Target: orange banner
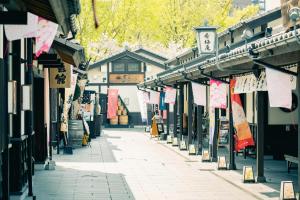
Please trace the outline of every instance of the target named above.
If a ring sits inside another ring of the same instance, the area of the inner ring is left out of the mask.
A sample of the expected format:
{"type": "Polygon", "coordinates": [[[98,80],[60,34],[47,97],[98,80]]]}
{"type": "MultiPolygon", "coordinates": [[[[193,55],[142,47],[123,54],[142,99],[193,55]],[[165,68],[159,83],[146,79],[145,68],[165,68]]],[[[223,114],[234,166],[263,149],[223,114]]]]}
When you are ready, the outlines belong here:
{"type": "Polygon", "coordinates": [[[232,113],[234,126],[236,130],[236,135],[235,139],[236,147],[236,151],[243,149],[248,146],[252,146],[255,144],[253,139],[249,125],[245,115],[239,94],[234,94],[234,87],[236,82],[235,78],[230,81],[230,88],[232,108],[232,113]]]}

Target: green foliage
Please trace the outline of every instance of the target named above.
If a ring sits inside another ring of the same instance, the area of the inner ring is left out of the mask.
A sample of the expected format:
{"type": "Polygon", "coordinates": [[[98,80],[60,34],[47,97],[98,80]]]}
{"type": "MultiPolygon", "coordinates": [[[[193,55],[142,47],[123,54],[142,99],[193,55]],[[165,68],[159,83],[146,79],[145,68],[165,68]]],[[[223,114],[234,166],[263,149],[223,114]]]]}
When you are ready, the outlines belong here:
{"type": "Polygon", "coordinates": [[[174,43],[184,48],[189,48],[195,44],[195,39],[193,27],[202,25],[206,19],[210,25],[214,25],[220,27],[219,32],[257,13],[259,9],[257,6],[250,6],[242,10],[237,10],[232,8],[232,0],[98,0],[96,5],[97,15],[99,19],[100,25],[98,29],[94,29],[93,13],[92,11],[91,0],[81,0],[82,11],[78,19],[80,30],[77,38],[82,45],[87,49],[88,57],[94,57],[98,54],[105,54],[115,45],[121,45],[125,42],[132,44],[137,44],[150,47],[155,44],[159,44],[163,47],[168,48],[170,43],[174,43]],[[93,49],[93,44],[98,43],[104,39],[114,41],[106,45],[102,43],[93,49]],[[91,49],[95,50],[92,55],[91,49]]]}

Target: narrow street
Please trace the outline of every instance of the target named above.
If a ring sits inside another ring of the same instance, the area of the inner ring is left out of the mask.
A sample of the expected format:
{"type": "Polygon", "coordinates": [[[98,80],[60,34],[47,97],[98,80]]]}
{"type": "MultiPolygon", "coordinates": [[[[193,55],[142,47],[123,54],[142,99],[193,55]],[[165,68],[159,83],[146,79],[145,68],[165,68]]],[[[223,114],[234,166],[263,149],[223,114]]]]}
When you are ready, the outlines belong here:
{"type": "Polygon", "coordinates": [[[219,200],[229,199],[239,200],[256,199],[256,198],[222,179],[212,173],[214,169],[210,163],[202,163],[195,160],[188,160],[171,149],[157,142],[156,139],[151,139],[144,133],[135,129],[131,131],[111,130],[105,130],[103,135],[92,142],[90,147],[81,148],[75,150],[73,155],[55,155],[54,158],[57,166],[55,171],[46,171],[41,168],[37,167],[34,179],[34,194],[39,199],[47,200],[53,199],[57,200],[82,199],[96,200],[103,199],[136,199],[140,200],[149,199],[153,199],[157,200],[164,199],[200,199],[219,200]]]}

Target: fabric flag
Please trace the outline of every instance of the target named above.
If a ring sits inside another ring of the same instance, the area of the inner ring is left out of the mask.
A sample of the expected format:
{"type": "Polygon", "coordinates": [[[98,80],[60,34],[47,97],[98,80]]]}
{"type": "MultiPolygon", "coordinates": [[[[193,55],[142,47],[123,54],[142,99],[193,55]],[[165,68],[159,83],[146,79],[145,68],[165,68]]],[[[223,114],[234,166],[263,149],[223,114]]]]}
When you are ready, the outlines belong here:
{"type": "Polygon", "coordinates": [[[206,86],[192,82],[192,88],[194,100],[194,103],[197,105],[206,106],[206,86]]]}
{"type": "Polygon", "coordinates": [[[35,15],[28,12],[27,15],[27,24],[25,25],[5,25],[5,31],[6,37],[8,41],[12,41],[21,39],[26,38],[30,38],[37,37],[38,25],[38,16],[35,15]]]}
{"type": "Polygon", "coordinates": [[[211,79],[210,82],[210,107],[217,108],[226,109],[226,105],[227,101],[226,97],[227,95],[227,91],[226,84],[223,83],[219,81],[211,79]]]}
{"type": "Polygon", "coordinates": [[[106,91],[108,91],[108,100],[107,117],[109,119],[111,119],[117,116],[118,99],[118,89],[112,89],[110,88],[106,91]]]}
{"type": "Polygon", "coordinates": [[[281,72],[268,68],[266,68],[266,79],[268,92],[270,107],[282,107],[286,108],[291,109],[292,103],[292,85],[290,79],[290,75],[281,72]]]}
{"type": "Polygon", "coordinates": [[[159,109],[162,110],[166,110],[167,108],[166,109],[165,96],[165,92],[160,92],[160,96],[159,109]]]}
{"type": "Polygon", "coordinates": [[[209,120],[209,144],[211,145],[213,144],[215,129],[215,109],[211,107],[209,107],[209,116],[211,116],[209,120]]]}
{"type": "Polygon", "coordinates": [[[238,151],[248,146],[250,146],[254,145],[254,141],[251,132],[249,125],[244,112],[239,94],[234,94],[234,87],[236,82],[235,78],[230,81],[231,101],[232,105],[232,109],[233,123],[236,130],[236,151],[238,151]]]}
{"type": "Polygon", "coordinates": [[[142,122],[147,122],[147,105],[145,101],[144,100],[144,94],[145,92],[138,90],[137,91],[137,95],[140,109],[141,119],[142,117],[142,122]]]}
{"type": "Polygon", "coordinates": [[[149,103],[152,104],[157,104],[158,106],[160,99],[160,93],[155,91],[150,91],[150,96],[149,103]]]}
{"type": "Polygon", "coordinates": [[[41,17],[38,17],[38,28],[36,40],[36,52],[35,52],[37,57],[43,52],[48,52],[51,46],[57,32],[58,24],[52,22],[45,19],[41,17]]]}
{"type": "Polygon", "coordinates": [[[163,119],[167,119],[167,110],[163,110],[162,113],[163,111],[163,119]]]}
{"type": "Polygon", "coordinates": [[[148,104],[150,101],[150,96],[149,92],[143,91],[142,94],[144,103],[148,104]]]}
{"type": "Polygon", "coordinates": [[[176,98],[177,90],[171,87],[166,87],[165,90],[166,94],[165,95],[165,103],[174,104],[175,104],[176,98]]]}

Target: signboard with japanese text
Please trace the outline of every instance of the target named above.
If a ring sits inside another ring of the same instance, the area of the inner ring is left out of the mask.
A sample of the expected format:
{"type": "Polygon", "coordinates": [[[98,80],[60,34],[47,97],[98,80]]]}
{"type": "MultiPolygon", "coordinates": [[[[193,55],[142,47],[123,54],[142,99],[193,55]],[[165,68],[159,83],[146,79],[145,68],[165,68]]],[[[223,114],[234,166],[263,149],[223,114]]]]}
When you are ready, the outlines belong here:
{"type": "Polygon", "coordinates": [[[64,67],[58,68],[50,68],[50,88],[70,88],[71,86],[71,80],[72,70],[72,66],[68,64],[64,64],[64,67]]]}
{"type": "Polygon", "coordinates": [[[214,28],[207,28],[203,27],[205,28],[199,28],[195,30],[197,30],[197,34],[198,46],[199,54],[214,54],[216,51],[216,29],[214,28]]]}
{"type": "Polygon", "coordinates": [[[110,75],[109,73],[109,82],[112,83],[116,83],[120,84],[118,83],[131,84],[136,84],[144,81],[144,74],[115,74],[111,73],[110,75]]]}

